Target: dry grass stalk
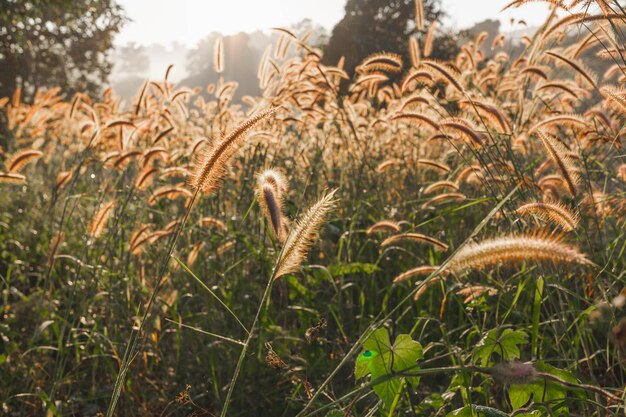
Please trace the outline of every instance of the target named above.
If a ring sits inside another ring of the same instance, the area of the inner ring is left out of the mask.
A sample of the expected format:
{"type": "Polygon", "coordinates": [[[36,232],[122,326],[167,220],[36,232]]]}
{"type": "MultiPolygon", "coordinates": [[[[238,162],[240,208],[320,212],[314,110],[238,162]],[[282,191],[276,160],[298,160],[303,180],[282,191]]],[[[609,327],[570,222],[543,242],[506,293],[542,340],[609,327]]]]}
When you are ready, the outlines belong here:
{"type": "Polygon", "coordinates": [[[454,255],[447,268],[451,272],[458,274],[475,269],[481,269],[499,264],[515,264],[523,261],[563,263],[577,263],[583,265],[593,265],[586,255],[578,251],[576,247],[562,242],[561,236],[549,236],[543,233],[523,235],[509,235],[485,240],[479,243],[471,243],[464,246],[454,255]]]}
{"type": "Polygon", "coordinates": [[[53,266],[55,258],[62,243],[63,243],[65,236],[65,232],[60,232],[55,234],[51,241],[48,255],[48,259],[47,264],[50,269],[53,266]]]}
{"type": "Polygon", "coordinates": [[[299,267],[304,260],[310,247],[316,238],[319,229],[325,221],[331,211],[335,206],[335,201],[334,196],[337,190],[333,190],[324,196],[316,203],[307,210],[295,223],[286,239],[275,268],[274,279],[277,279],[284,275],[297,271],[299,267]]]}
{"type": "Polygon", "coordinates": [[[466,94],[464,89],[459,82],[451,69],[445,64],[439,62],[433,61],[423,61],[424,65],[425,65],[432,69],[436,73],[442,76],[460,92],[466,94]]]}
{"type": "Polygon", "coordinates": [[[415,0],[415,16],[416,26],[417,30],[422,31],[423,31],[425,27],[424,22],[425,18],[424,13],[423,3],[422,0],[415,0]]]}
{"type": "Polygon", "coordinates": [[[386,171],[390,168],[393,167],[399,166],[403,163],[401,161],[394,159],[390,159],[392,160],[387,160],[380,163],[376,168],[376,172],[378,173],[382,173],[386,171]]]}
{"type": "Polygon", "coordinates": [[[411,37],[409,41],[409,49],[410,53],[411,63],[414,68],[416,68],[419,66],[421,58],[420,53],[419,45],[416,38],[415,37],[411,37]]]}
{"type": "Polygon", "coordinates": [[[17,173],[8,173],[0,172],[0,183],[17,184],[23,184],[26,182],[26,178],[24,175],[17,173]]]}
{"type": "Polygon", "coordinates": [[[486,293],[489,297],[497,294],[498,290],[495,288],[486,286],[478,285],[473,286],[469,286],[461,289],[456,292],[456,294],[466,297],[463,301],[464,305],[486,293]]]}
{"type": "Polygon", "coordinates": [[[138,173],[134,184],[138,189],[143,190],[148,186],[149,186],[153,179],[156,174],[158,173],[159,169],[154,167],[146,166],[143,170],[138,173]]]}
{"type": "Polygon", "coordinates": [[[205,217],[200,219],[199,224],[204,227],[214,227],[220,230],[226,230],[226,225],[220,220],[210,217],[205,217]]]}
{"type": "Polygon", "coordinates": [[[284,195],[287,189],[287,182],[282,173],[276,170],[268,169],[258,175],[256,190],[257,197],[264,217],[270,222],[272,230],[276,238],[283,244],[288,234],[287,223],[283,214],[283,203],[284,195]]]}
{"type": "Polygon", "coordinates": [[[480,134],[476,131],[475,127],[471,125],[468,121],[458,118],[449,118],[440,122],[440,127],[448,129],[458,133],[465,139],[474,147],[479,147],[483,145],[483,141],[480,134]]]}
{"type": "Polygon", "coordinates": [[[430,287],[434,286],[434,285],[442,283],[443,281],[442,277],[438,276],[431,279],[424,283],[421,282],[423,281],[417,281],[416,280],[415,285],[422,285],[422,287],[417,291],[416,292],[413,297],[413,301],[418,301],[430,287]]]}
{"type": "Polygon", "coordinates": [[[182,196],[190,200],[193,196],[192,192],[185,188],[178,186],[163,186],[156,189],[153,193],[148,200],[149,205],[154,205],[159,200],[165,198],[172,200],[182,196]]]}
{"type": "Polygon", "coordinates": [[[71,171],[62,171],[57,174],[56,181],[56,188],[59,189],[63,188],[64,186],[68,184],[71,179],[73,175],[71,171]]]}
{"type": "Polygon", "coordinates": [[[378,232],[391,232],[396,233],[400,231],[400,226],[397,222],[389,220],[382,220],[369,227],[366,232],[367,235],[371,235],[378,232]]]}
{"type": "Polygon", "coordinates": [[[404,272],[398,275],[393,279],[393,283],[403,282],[415,276],[429,275],[435,272],[440,266],[420,266],[415,268],[414,268],[404,272]]]}
{"type": "Polygon", "coordinates": [[[367,73],[377,71],[396,73],[401,71],[403,66],[403,61],[401,55],[390,53],[383,52],[379,53],[375,53],[370,55],[364,59],[358,69],[361,72],[367,73]]]}
{"type": "Polygon", "coordinates": [[[213,66],[216,73],[221,74],[224,70],[224,53],[223,38],[219,37],[216,41],[214,47],[213,62],[213,66]]]}
{"type": "Polygon", "coordinates": [[[459,189],[459,185],[455,182],[449,181],[444,181],[446,180],[442,181],[438,181],[429,185],[429,186],[424,189],[424,194],[429,194],[442,189],[451,189],[458,193],[459,189]]]}
{"type": "Polygon", "coordinates": [[[580,177],[577,166],[578,158],[572,156],[571,152],[565,145],[555,138],[542,132],[544,131],[539,130],[537,132],[541,141],[548,153],[550,157],[557,167],[560,172],[560,174],[567,186],[568,190],[572,196],[576,196],[577,192],[577,186],[580,182],[580,177]]]}
{"type": "Polygon", "coordinates": [[[589,124],[584,118],[579,115],[575,114],[561,114],[559,115],[552,116],[538,122],[529,129],[527,133],[532,133],[542,128],[556,124],[560,127],[566,125],[576,126],[580,128],[589,128],[589,124]]]}
{"type": "Polygon", "coordinates": [[[429,168],[433,170],[438,171],[442,173],[449,173],[450,171],[450,167],[445,164],[444,163],[428,159],[419,159],[416,161],[416,165],[418,168],[425,167],[429,168]]]}
{"type": "Polygon", "coordinates": [[[556,52],[552,51],[547,51],[546,53],[547,55],[557,59],[571,68],[583,77],[593,88],[598,89],[596,78],[598,78],[591,71],[582,64],[574,60],[568,58],[556,52]]]}
{"type": "Polygon", "coordinates": [[[424,57],[429,57],[431,54],[433,49],[435,34],[436,29],[437,25],[435,21],[434,21],[430,24],[424,43],[424,57]]]}
{"type": "Polygon", "coordinates": [[[104,205],[95,215],[92,220],[88,228],[88,234],[93,237],[96,238],[102,234],[106,227],[107,222],[115,206],[115,200],[113,200],[104,205]]]}
{"type": "Polygon", "coordinates": [[[43,156],[43,152],[36,150],[32,150],[28,150],[20,151],[12,156],[4,163],[8,173],[19,173],[28,163],[33,162],[42,156],[43,156]]]}
{"type": "Polygon", "coordinates": [[[445,251],[448,249],[448,245],[436,239],[429,236],[417,233],[411,233],[409,232],[388,237],[381,244],[382,247],[390,246],[390,245],[405,241],[411,241],[418,242],[427,243],[435,247],[436,250],[445,251]]]}
{"type": "Polygon", "coordinates": [[[578,215],[574,213],[563,204],[556,202],[531,202],[521,206],[514,211],[517,214],[525,216],[533,215],[547,222],[560,226],[563,230],[572,231],[579,225],[579,219],[578,215]]]}
{"type": "Polygon", "coordinates": [[[439,129],[439,124],[431,118],[423,114],[412,112],[403,112],[392,116],[390,120],[407,120],[416,125],[425,124],[430,127],[434,129],[439,129]]]}
{"type": "Polygon", "coordinates": [[[424,209],[436,205],[453,201],[463,201],[467,198],[464,194],[460,193],[445,193],[436,196],[432,198],[427,201],[421,206],[424,209]]]}
{"type": "Polygon", "coordinates": [[[231,240],[224,243],[217,247],[216,252],[216,256],[219,257],[223,256],[225,253],[231,250],[235,247],[236,243],[236,241],[235,240],[231,240]]]}
{"type": "Polygon", "coordinates": [[[262,111],[245,121],[211,147],[204,152],[196,159],[195,168],[192,175],[189,180],[189,184],[195,191],[200,190],[207,194],[211,194],[219,188],[221,179],[226,172],[228,162],[235,152],[238,144],[242,141],[251,128],[261,121],[265,120],[274,114],[278,109],[273,107],[262,111]]]}
{"type": "Polygon", "coordinates": [[[195,244],[189,254],[187,258],[187,267],[191,268],[195,263],[200,252],[205,246],[205,243],[206,242],[202,241],[195,244]]]}

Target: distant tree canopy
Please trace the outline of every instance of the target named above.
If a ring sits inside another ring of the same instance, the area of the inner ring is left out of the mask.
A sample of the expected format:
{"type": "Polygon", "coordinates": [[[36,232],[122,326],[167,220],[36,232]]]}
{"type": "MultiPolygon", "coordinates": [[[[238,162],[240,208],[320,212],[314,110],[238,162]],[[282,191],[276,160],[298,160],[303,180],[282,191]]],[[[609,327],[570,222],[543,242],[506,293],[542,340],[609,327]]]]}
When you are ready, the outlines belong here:
{"type": "MultiPolygon", "coordinates": [[[[348,0],[345,9],[345,16],[334,28],[324,54],[324,61],[328,64],[336,64],[341,56],[345,56],[345,68],[349,74],[353,74],[354,69],[364,58],[373,53],[382,51],[400,54],[405,58],[405,62],[409,62],[409,38],[414,35],[421,39],[425,38],[425,31],[417,30],[415,22],[415,0],[348,0]]],[[[436,38],[431,56],[440,59],[446,59],[455,55],[458,50],[458,46],[452,36],[444,35],[436,38]]],[[[444,14],[439,5],[441,0],[423,0],[426,29],[431,22],[440,21],[444,14]]]]}
{"type": "MultiPolygon", "coordinates": [[[[239,85],[235,95],[238,99],[243,95],[255,95],[259,94],[257,71],[262,52],[250,46],[251,35],[243,32],[223,38],[224,56],[224,71],[222,76],[225,81],[237,81],[239,85]]],[[[200,86],[205,87],[211,83],[216,83],[219,77],[213,66],[213,52],[215,44],[220,35],[214,32],[209,35],[199,42],[196,48],[189,52],[187,62],[188,77],[182,80],[179,84],[195,87],[200,86]]]]}
{"type": "Polygon", "coordinates": [[[118,52],[119,56],[118,58],[120,62],[119,71],[126,74],[146,74],[150,68],[150,60],[146,50],[146,47],[135,44],[133,41],[124,46],[120,47],[118,52]]]}
{"type": "Polygon", "coordinates": [[[114,0],[0,0],[0,93],[0,97],[8,96],[18,87],[23,87],[26,97],[41,87],[62,86],[65,92],[83,91],[96,94],[107,78],[112,66],[106,54],[112,46],[114,37],[126,20],[123,10],[114,0]]]}

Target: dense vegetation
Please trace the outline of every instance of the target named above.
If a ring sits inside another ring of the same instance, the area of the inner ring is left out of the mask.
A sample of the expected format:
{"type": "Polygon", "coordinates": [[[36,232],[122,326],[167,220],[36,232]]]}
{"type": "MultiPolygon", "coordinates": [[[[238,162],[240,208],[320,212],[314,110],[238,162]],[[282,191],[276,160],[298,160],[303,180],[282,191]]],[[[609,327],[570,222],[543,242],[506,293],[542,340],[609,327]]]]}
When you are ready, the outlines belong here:
{"type": "MultiPolygon", "coordinates": [[[[421,41],[406,39],[410,59],[381,51],[362,61],[351,79],[339,64],[323,65],[320,51],[306,44],[305,35],[284,30],[273,54],[265,56],[257,74],[263,95],[233,102],[236,83],[223,80],[206,88],[212,99],[164,80],[147,82],[127,109],[110,89],[98,100],[80,92],[65,100],[60,88],[38,91],[31,103],[21,99],[20,89],[0,101],[6,132],[0,187],[0,270],[3,309],[0,324],[0,413],[9,416],[113,415],[424,416],[602,416],[623,413],[626,330],[624,282],[626,278],[626,167],[623,148],[626,111],[623,11],[617,1],[549,1],[555,11],[517,56],[502,51],[503,35],[486,46],[484,33],[463,46],[451,62],[432,61],[434,29],[421,41]],[[600,78],[588,70],[581,56],[606,61],[608,69],[600,78]],[[564,48],[562,40],[576,30],[578,41],[564,48]]],[[[216,42],[213,66],[223,74],[225,47],[216,42]]],[[[417,1],[416,27],[424,25],[417,1]]]]}
{"type": "Polygon", "coordinates": [[[0,0],[0,65],[3,69],[0,73],[0,96],[10,96],[18,88],[27,87],[29,91],[46,87],[63,86],[66,95],[78,91],[88,94],[94,94],[100,91],[113,66],[108,59],[108,51],[113,45],[113,39],[126,21],[126,17],[121,7],[113,0],[0,0]]]}

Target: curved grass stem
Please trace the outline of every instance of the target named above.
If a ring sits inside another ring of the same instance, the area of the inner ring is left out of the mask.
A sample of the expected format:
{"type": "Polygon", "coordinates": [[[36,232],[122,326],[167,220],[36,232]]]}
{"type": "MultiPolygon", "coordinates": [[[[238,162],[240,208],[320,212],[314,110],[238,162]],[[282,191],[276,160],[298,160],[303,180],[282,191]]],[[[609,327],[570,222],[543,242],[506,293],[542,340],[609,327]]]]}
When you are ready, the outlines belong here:
{"type": "Polygon", "coordinates": [[[254,334],[254,331],[256,327],[263,309],[269,296],[274,279],[275,272],[273,272],[271,277],[269,280],[262,297],[254,319],[252,325],[250,326],[248,335],[244,343],[233,375],[229,384],[228,391],[219,417],[225,417],[227,414],[232,394],[233,394],[235,385],[241,370],[242,365],[254,334]]]}

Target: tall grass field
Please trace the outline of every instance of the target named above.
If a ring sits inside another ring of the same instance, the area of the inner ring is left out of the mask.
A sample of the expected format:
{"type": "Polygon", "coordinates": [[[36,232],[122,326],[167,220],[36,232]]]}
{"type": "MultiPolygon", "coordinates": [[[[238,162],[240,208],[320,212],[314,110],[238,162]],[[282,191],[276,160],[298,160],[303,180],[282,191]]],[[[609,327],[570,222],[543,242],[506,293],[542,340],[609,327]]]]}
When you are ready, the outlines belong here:
{"type": "MultiPolygon", "coordinates": [[[[306,35],[278,28],[279,42],[265,54],[257,72],[261,95],[234,100],[237,83],[221,77],[218,83],[189,90],[169,81],[171,66],[160,80],[146,81],[131,102],[124,104],[110,88],[98,99],[85,94],[65,95],[61,88],[40,89],[33,100],[22,100],[20,89],[0,100],[0,114],[8,132],[0,152],[0,416],[284,416],[599,417],[625,415],[626,369],[626,13],[618,1],[550,1],[551,15],[533,36],[525,36],[514,53],[502,34],[487,42],[486,32],[470,39],[449,63],[432,59],[435,26],[422,41],[405,39],[411,60],[383,51],[365,58],[349,76],[342,61],[325,66],[320,49],[308,44],[306,35]]],[[[222,75],[227,51],[219,39],[214,48],[214,70],[222,75]]],[[[529,0],[515,0],[509,8],[526,7],[529,0]]]]}

